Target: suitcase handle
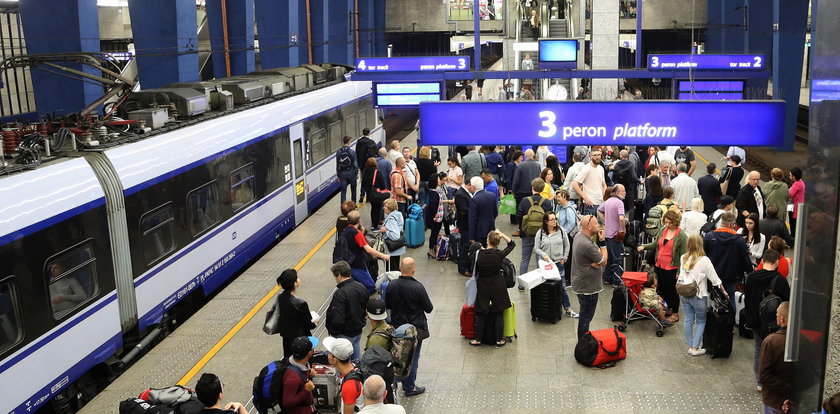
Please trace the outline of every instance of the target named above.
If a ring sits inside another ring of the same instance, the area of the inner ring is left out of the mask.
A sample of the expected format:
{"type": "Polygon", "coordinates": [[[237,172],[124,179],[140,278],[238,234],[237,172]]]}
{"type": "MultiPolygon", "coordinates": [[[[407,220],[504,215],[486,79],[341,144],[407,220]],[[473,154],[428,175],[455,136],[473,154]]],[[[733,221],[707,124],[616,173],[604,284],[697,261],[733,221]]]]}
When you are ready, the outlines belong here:
{"type": "Polygon", "coordinates": [[[599,341],[599,345],[601,349],[609,355],[612,356],[619,354],[623,344],[623,340],[619,334],[617,329],[615,327],[614,329],[614,333],[616,337],[617,341],[616,340],[617,345],[615,350],[611,351],[607,350],[604,346],[603,341],[599,341]]]}

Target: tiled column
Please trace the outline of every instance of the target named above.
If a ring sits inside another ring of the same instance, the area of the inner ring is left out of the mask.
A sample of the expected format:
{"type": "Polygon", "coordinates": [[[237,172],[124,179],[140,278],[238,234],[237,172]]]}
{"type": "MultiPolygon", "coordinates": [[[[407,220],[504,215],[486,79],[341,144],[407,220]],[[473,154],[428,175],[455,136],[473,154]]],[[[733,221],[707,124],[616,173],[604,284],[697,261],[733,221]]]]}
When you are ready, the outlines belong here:
{"type": "MultiPolygon", "coordinates": [[[[592,70],[613,70],[618,68],[619,22],[619,10],[617,2],[613,0],[592,0],[592,70]]],[[[592,84],[592,100],[610,100],[614,99],[618,91],[616,79],[593,79],[592,84]]]]}

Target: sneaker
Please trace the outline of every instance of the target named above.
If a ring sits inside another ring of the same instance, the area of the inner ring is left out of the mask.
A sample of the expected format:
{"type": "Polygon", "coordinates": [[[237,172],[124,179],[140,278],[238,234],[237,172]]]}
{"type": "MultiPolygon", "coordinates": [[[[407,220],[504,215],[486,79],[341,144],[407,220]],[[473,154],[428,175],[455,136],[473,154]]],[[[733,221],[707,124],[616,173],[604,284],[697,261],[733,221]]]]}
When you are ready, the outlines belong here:
{"type": "Polygon", "coordinates": [[[704,355],[706,352],[707,351],[703,348],[699,348],[695,350],[689,350],[689,354],[693,356],[697,356],[704,355]]]}
{"type": "Polygon", "coordinates": [[[565,312],[568,317],[573,318],[579,318],[580,315],[573,310],[569,308],[565,312]]]}
{"type": "Polygon", "coordinates": [[[756,390],[758,392],[762,392],[763,390],[763,389],[762,385],[757,385],[756,390]]]}
{"type": "Polygon", "coordinates": [[[415,386],[413,390],[407,391],[404,392],[405,396],[413,396],[421,394],[425,392],[425,387],[417,386],[415,386]]]}

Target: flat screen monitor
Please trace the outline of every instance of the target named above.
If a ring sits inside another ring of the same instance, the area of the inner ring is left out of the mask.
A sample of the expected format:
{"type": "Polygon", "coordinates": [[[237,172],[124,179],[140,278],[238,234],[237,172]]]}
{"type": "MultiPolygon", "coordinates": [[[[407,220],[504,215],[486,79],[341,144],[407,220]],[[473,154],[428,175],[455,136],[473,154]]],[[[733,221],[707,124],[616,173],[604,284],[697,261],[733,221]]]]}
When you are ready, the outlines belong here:
{"type": "Polygon", "coordinates": [[[538,41],[539,51],[539,69],[577,69],[578,41],[575,39],[543,39],[538,41]]]}
{"type": "Polygon", "coordinates": [[[442,82],[436,81],[429,82],[375,82],[373,85],[374,107],[406,107],[417,106],[421,102],[445,100],[445,89],[442,82]]]}

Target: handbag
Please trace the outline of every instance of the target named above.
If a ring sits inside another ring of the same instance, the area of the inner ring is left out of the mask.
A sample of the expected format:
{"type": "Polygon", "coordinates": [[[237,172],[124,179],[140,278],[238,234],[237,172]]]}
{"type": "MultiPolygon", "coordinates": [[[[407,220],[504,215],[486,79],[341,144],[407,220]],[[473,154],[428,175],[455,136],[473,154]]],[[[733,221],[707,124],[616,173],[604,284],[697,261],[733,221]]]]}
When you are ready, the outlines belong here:
{"type": "Polygon", "coordinates": [[[723,183],[720,184],[721,192],[724,195],[728,194],[727,193],[728,186],[732,175],[732,170],[728,168],[728,176],[723,183]]]}
{"type": "MultiPolygon", "coordinates": [[[[680,280],[677,281],[676,286],[677,293],[681,296],[689,299],[695,297],[697,293],[698,287],[696,281],[692,279],[690,283],[680,283],[685,280],[681,276],[680,280]]],[[[688,272],[687,269],[685,275],[688,276],[688,272]]]]}
{"type": "Polygon", "coordinates": [[[617,242],[623,242],[626,236],[626,232],[625,230],[621,230],[614,236],[614,240],[617,242]]]}
{"type": "Polygon", "coordinates": [[[401,230],[399,239],[393,240],[386,237],[383,237],[385,245],[386,245],[388,252],[392,252],[398,250],[406,245],[405,233],[401,230]]]}
{"type": "Polygon", "coordinates": [[[267,335],[272,335],[280,333],[279,328],[280,321],[279,302],[279,295],[278,295],[271,309],[267,312],[264,323],[263,330],[267,335]]]}
{"type": "Polygon", "coordinates": [[[369,196],[375,201],[382,202],[387,199],[391,198],[391,194],[389,190],[385,189],[381,189],[376,186],[377,179],[378,169],[374,171],[371,189],[372,190],[369,196]]]}

